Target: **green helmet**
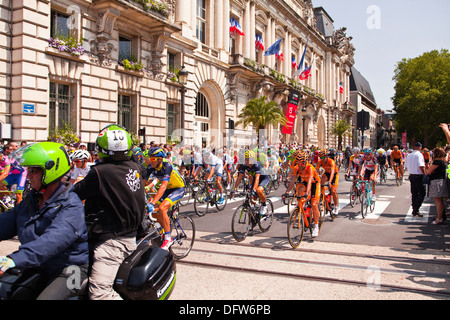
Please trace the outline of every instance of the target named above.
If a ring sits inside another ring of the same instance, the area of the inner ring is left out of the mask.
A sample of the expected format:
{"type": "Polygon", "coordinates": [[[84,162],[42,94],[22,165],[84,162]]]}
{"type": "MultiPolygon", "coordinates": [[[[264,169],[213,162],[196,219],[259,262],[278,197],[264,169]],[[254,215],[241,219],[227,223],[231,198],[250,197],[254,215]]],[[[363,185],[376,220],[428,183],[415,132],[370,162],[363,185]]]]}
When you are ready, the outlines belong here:
{"type": "Polygon", "coordinates": [[[70,159],[63,145],[55,142],[41,142],[29,144],[17,150],[14,156],[19,162],[22,167],[40,167],[43,171],[42,183],[44,187],[59,180],[70,171],[70,159]]]}
{"type": "Polygon", "coordinates": [[[133,145],[131,136],[125,128],[121,126],[116,124],[112,124],[107,126],[101,130],[96,140],[95,148],[98,153],[99,158],[108,158],[115,161],[129,160],[132,154],[133,145]]]}

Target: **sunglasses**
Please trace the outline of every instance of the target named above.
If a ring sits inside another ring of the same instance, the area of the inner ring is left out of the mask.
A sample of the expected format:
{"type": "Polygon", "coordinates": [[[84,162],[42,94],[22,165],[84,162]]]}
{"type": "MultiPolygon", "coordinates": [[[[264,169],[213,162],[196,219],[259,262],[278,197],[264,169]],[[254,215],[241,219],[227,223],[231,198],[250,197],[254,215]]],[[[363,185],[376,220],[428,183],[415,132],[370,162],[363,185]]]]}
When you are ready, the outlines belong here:
{"type": "Polygon", "coordinates": [[[42,169],[38,167],[28,167],[27,169],[27,173],[32,174],[32,175],[37,174],[43,171],[42,170],[42,169]]]}
{"type": "Polygon", "coordinates": [[[152,161],[157,161],[158,159],[158,157],[149,157],[149,160],[152,161]]]}
{"type": "Polygon", "coordinates": [[[83,161],[79,160],[73,160],[74,163],[80,163],[83,161]]]}

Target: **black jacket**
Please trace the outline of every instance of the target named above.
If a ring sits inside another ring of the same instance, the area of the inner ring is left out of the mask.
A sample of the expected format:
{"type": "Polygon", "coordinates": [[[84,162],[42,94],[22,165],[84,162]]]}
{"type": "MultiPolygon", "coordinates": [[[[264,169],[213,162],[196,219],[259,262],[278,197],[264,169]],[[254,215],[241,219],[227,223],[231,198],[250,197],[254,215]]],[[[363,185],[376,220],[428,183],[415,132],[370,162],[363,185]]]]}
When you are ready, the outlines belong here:
{"type": "Polygon", "coordinates": [[[143,219],[145,211],[145,197],[142,168],[135,161],[129,161],[107,162],[92,166],[90,171],[86,177],[75,185],[75,191],[79,196],[81,200],[86,200],[85,204],[86,220],[89,230],[89,240],[102,241],[118,236],[136,232],[143,219]]]}

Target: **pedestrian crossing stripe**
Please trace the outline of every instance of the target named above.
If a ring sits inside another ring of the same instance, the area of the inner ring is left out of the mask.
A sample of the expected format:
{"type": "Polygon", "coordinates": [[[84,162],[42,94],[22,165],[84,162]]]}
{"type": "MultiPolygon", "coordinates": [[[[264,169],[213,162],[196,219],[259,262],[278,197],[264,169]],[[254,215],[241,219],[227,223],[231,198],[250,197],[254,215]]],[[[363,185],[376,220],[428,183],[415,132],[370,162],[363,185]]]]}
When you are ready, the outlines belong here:
{"type": "Polygon", "coordinates": [[[420,213],[424,216],[422,217],[417,217],[412,215],[412,208],[409,209],[407,214],[405,217],[404,222],[424,223],[428,223],[429,218],[432,205],[431,203],[423,203],[420,209],[420,213]]]}

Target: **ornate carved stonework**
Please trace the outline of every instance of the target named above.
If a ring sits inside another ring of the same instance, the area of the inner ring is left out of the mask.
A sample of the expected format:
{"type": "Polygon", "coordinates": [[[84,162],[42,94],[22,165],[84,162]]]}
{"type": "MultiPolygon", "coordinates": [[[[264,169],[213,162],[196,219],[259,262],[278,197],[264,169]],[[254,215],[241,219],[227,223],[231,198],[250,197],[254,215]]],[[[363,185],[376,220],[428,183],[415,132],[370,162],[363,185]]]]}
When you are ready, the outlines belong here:
{"type": "Polygon", "coordinates": [[[228,72],[226,73],[226,77],[228,81],[228,85],[229,89],[227,93],[227,97],[230,102],[230,103],[234,103],[236,98],[237,92],[236,92],[239,81],[240,78],[243,73],[243,71],[239,71],[237,72],[228,72]]]}
{"type": "Polygon", "coordinates": [[[109,42],[111,39],[111,35],[114,25],[115,20],[120,16],[120,12],[112,8],[107,9],[107,10],[99,12],[97,16],[96,27],[97,35],[95,39],[90,40],[91,52],[90,57],[92,61],[101,65],[111,65],[111,53],[113,48],[114,48],[113,44],[109,42]]]}
{"type": "Polygon", "coordinates": [[[352,39],[352,37],[347,37],[345,32],[346,28],[344,27],[335,31],[332,37],[332,46],[336,49],[342,54],[341,61],[344,64],[348,62],[349,63],[353,65],[354,63],[354,57],[355,47],[350,42],[352,39]]]}
{"type": "Polygon", "coordinates": [[[165,48],[166,42],[169,38],[168,36],[163,33],[157,33],[152,36],[151,49],[151,57],[148,57],[147,62],[147,68],[150,77],[156,80],[162,80],[166,76],[162,72],[163,65],[164,65],[162,61],[164,48],[165,48]]]}

